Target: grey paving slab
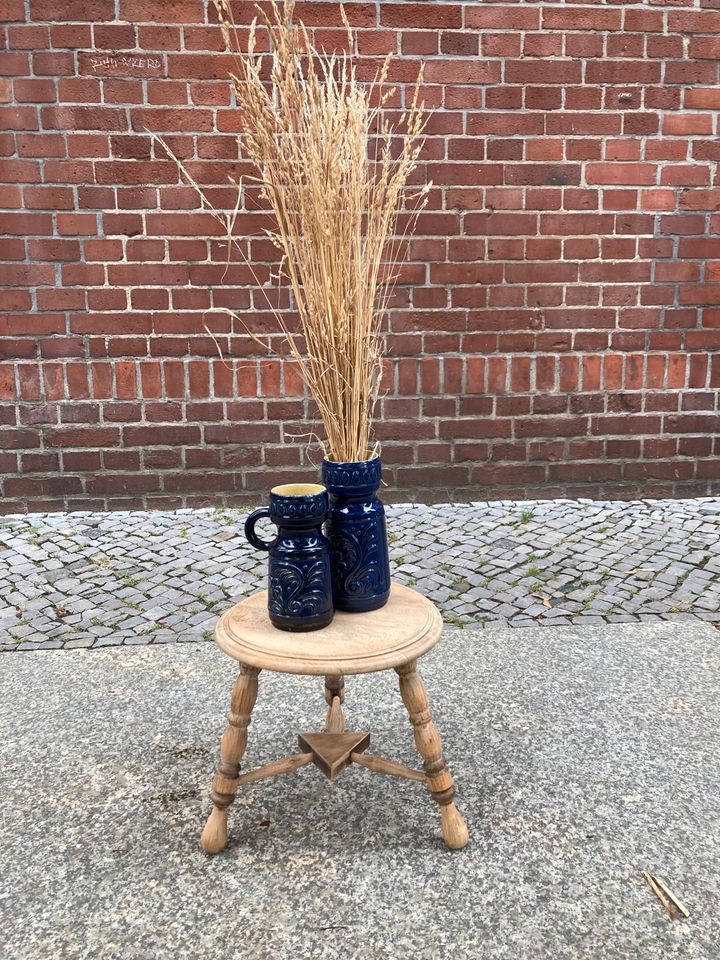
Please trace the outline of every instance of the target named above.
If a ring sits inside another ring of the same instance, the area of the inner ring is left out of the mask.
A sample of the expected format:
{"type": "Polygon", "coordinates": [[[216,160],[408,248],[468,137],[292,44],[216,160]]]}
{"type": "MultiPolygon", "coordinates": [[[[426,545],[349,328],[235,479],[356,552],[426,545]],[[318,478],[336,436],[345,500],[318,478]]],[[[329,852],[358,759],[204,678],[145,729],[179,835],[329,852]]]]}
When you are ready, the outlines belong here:
{"type": "MultiPolygon", "coordinates": [[[[531,618],[540,624],[561,616],[578,623],[589,612],[610,623],[632,616],[651,616],[668,620],[679,614],[720,623],[720,500],[707,498],[694,500],[611,502],[569,500],[426,505],[402,504],[387,507],[392,572],[398,581],[416,586],[439,605],[447,621],[457,625],[488,625],[499,618],[521,627],[531,618]]],[[[155,642],[162,632],[183,630],[185,638],[204,639],[220,611],[265,584],[265,557],[252,550],[241,534],[245,513],[237,510],[184,510],[175,512],[35,515],[0,518],[0,649],[15,650],[27,643],[59,640],[64,645],[95,627],[108,627],[116,642],[155,642]]]]}
{"type": "MultiPolygon", "coordinates": [[[[207,794],[235,665],[210,644],[36,652],[4,658],[0,679],[0,778],[5,810],[0,826],[0,921],[3,960],[226,960],[303,960],[307,958],[407,960],[716,960],[720,889],[720,656],[715,629],[705,624],[652,624],[450,630],[422,666],[472,839],[465,851],[451,853],[441,843],[437,809],[421,786],[352,768],[332,785],[312,766],[292,776],[247,786],[230,812],[230,847],[216,859],[204,856],[197,843],[208,808],[207,794]],[[671,921],[641,877],[644,869],[661,875],[691,909],[691,919],[671,921]]],[[[320,680],[264,673],[249,738],[247,769],[295,749],[295,731],[317,729],[325,709],[320,680]]],[[[372,731],[371,750],[415,764],[412,735],[391,673],[346,680],[348,728],[372,731]]]]}

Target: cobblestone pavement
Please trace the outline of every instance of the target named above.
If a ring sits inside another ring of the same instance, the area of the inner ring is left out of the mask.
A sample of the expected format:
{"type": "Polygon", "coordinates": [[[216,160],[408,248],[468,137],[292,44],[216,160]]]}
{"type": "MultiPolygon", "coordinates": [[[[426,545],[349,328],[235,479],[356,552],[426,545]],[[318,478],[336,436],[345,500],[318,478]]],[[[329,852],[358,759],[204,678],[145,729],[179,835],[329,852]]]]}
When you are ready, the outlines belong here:
{"type": "MultiPolygon", "coordinates": [[[[446,621],[458,625],[527,625],[675,620],[720,621],[720,498],[677,501],[602,502],[592,501],[479,502],[461,505],[395,505],[387,508],[393,572],[397,580],[414,586],[439,604],[446,621]]],[[[226,607],[264,584],[265,558],[251,549],[242,534],[243,510],[180,510],[176,512],[41,514],[0,518],[0,650],[144,644],[209,639],[215,619],[226,607]]]]}

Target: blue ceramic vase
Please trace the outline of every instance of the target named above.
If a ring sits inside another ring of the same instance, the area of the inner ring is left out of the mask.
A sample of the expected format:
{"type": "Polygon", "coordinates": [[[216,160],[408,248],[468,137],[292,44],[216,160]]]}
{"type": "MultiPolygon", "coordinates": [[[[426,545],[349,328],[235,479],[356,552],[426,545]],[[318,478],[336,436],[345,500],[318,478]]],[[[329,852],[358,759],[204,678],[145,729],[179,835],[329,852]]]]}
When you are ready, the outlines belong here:
{"type": "Polygon", "coordinates": [[[329,543],[323,532],[322,526],[328,515],[329,503],[327,490],[322,485],[298,483],[278,486],[270,491],[269,506],[253,511],[245,521],[245,535],[253,547],[268,551],[268,609],[271,622],[279,629],[289,631],[312,631],[330,624],[334,614],[329,543]],[[255,532],[255,524],[262,518],[269,518],[277,527],[277,537],[271,542],[262,541],[255,532]]]}
{"type": "Polygon", "coordinates": [[[331,547],[332,578],[335,609],[348,612],[364,612],[380,608],[387,602],[390,590],[390,572],[384,507],[377,495],[381,479],[382,467],[380,457],[354,462],[336,462],[325,458],[322,468],[323,481],[331,496],[327,532],[331,547]]]}

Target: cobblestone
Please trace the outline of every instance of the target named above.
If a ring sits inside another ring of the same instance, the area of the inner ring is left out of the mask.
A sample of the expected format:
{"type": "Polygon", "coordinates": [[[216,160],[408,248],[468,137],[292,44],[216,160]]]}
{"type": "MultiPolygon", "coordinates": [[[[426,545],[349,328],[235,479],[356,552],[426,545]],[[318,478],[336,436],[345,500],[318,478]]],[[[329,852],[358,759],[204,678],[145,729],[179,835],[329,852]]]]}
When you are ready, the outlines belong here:
{"type": "MultiPolygon", "coordinates": [[[[389,506],[387,510],[392,569],[395,579],[416,587],[439,604],[446,621],[458,625],[511,626],[704,620],[720,624],[720,499],[697,499],[635,502],[551,501],[389,506]]],[[[0,651],[200,641],[210,639],[214,620],[226,607],[265,585],[265,558],[249,548],[242,532],[244,510],[194,510],[190,511],[51,514],[6,517],[0,520],[0,651]]]]}

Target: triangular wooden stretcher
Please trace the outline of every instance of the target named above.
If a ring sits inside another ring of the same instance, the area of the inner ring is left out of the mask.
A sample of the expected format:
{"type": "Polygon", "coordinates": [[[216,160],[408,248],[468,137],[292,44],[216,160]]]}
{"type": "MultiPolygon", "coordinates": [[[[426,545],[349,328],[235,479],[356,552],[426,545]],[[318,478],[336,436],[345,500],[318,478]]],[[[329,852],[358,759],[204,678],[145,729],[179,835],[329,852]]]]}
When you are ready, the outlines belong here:
{"type": "Polygon", "coordinates": [[[298,734],[298,742],[302,750],[313,752],[313,762],[323,773],[328,779],[333,780],[351,763],[351,753],[361,753],[367,749],[370,741],[370,734],[364,733],[344,732],[346,733],[306,733],[298,734]]]}

